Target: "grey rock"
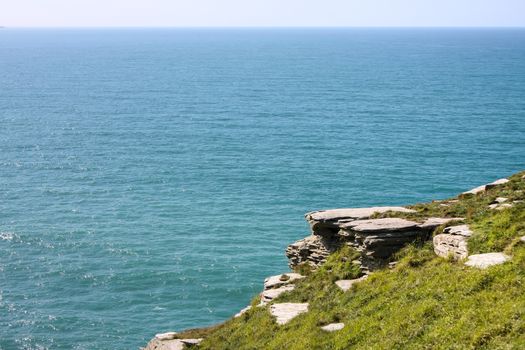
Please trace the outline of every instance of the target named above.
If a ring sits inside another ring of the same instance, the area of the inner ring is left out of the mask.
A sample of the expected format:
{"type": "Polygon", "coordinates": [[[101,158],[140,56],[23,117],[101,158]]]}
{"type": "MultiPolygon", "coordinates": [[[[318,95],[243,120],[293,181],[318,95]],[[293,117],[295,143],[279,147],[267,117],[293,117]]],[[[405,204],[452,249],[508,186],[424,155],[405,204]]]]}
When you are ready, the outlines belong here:
{"type": "Polygon", "coordinates": [[[280,325],[286,324],[291,320],[300,314],[307,312],[309,304],[307,303],[279,303],[270,305],[270,312],[272,316],[276,317],[276,322],[280,325]]]}
{"type": "Polygon", "coordinates": [[[325,331],[330,332],[338,331],[344,328],[344,323],[332,323],[321,327],[321,329],[325,331]]]}
{"type": "Polygon", "coordinates": [[[271,302],[271,301],[279,296],[284,293],[287,292],[294,290],[295,286],[293,285],[286,285],[278,288],[268,289],[263,291],[260,296],[261,298],[261,303],[264,304],[271,302]]]}
{"type": "Polygon", "coordinates": [[[454,235],[458,235],[466,237],[470,237],[472,235],[472,231],[470,229],[468,225],[458,225],[454,226],[446,227],[443,231],[444,233],[454,235]]]}
{"type": "Polygon", "coordinates": [[[483,192],[487,190],[506,183],[510,181],[506,178],[502,178],[488,184],[479,186],[468,191],[462,193],[463,196],[474,195],[483,192]]]}
{"type": "Polygon", "coordinates": [[[399,218],[382,218],[380,219],[357,220],[343,224],[339,227],[343,230],[350,230],[355,232],[366,233],[391,232],[401,232],[410,231],[415,229],[419,227],[419,223],[399,218]]]}
{"type": "Polygon", "coordinates": [[[466,266],[475,267],[481,269],[485,269],[491,266],[502,264],[512,259],[507,255],[503,253],[486,253],[482,254],[470,255],[465,263],[466,266]]]}
{"type": "Polygon", "coordinates": [[[460,235],[448,234],[437,234],[433,239],[434,252],[439,256],[446,258],[449,256],[453,256],[457,260],[465,259],[468,255],[468,250],[467,241],[468,237],[460,235]]]}
{"type": "Polygon", "coordinates": [[[156,338],[159,340],[171,340],[176,338],[177,332],[167,332],[165,333],[160,333],[155,335],[155,339],[156,338]]]}
{"type": "Polygon", "coordinates": [[[186,345],[192,347],[190,346],[194,346],[199,344],[204,340],[201,338],[198,338],[194,339],[181,339],[181,342],[186,345]]]}
{"type": "Polygon", "coordinates": [[[502,203],[504,204],[499,204],[495,209],[500,211],[506,209],[511,208],[513,205],[509,203],[502,203]]]}
{"type": "Polygon", "coordinates": [[[495,203],[499,203],[500,204],[505,202],[508,201],[508,198],[502,197],[497,197],[494,201],[495,203]]]}
{"type": "Polygon", "coordinates": [[[185,345],[182,341],[178,339],[164,340],[160,340],[155,337],[151,340],[143,350],[184,350],[185,346],[185,345]]]}
{"type": "Polygon", "coordinates": [[[353,285],[367,279],[368,276],[366,275],[359,278],[350,280],[339,280],[335,282],[336,285],[344,292],[345,292],[351,289],[353,285]]]}
{"type": "Polygon", "coordinates": [[[267,277],[264,281],[264,287],[265,291],[267,289],[278,288],[288,284],[293,283],[298,280],[303,278],[305,277],[297,273],[284,273],[284,274],[267,277]]]}
{"type": "Polygon", "coordinates": [[[463,218],[458,217],[450,218],[442,218],[432,217],[427,219],[424,223],[420,224],[420,227],[424,229],[433,230],[439,226],[445,224],[446,224],[452,221],[462,221],[465,219],[463,218]]]}
{"type": "Polygon", "coordinates": [[[356,208],[333,209],[329,210],[316,211],[305,214],[306,219],[310,225],[313,234],[324,236],[330,236],[336,234],[339,229],[339,221],[344,222],[369,218],[373,215],[379,213],[384,213],[389,211],[400,212],[414,212],[414,210],[396,206],[386,206],[382,207],[356,208]]]}
{"type": "Polygon", "coordinates": [[[319,266],[326,261],[327,257],[339,247],[339,242],[334,240],[315,235],[311,235],[288,246],[285,253],[289,260],[289,265],[292,269],[297,266],[303,264],[307,264],[314,268],[319,266]]]}

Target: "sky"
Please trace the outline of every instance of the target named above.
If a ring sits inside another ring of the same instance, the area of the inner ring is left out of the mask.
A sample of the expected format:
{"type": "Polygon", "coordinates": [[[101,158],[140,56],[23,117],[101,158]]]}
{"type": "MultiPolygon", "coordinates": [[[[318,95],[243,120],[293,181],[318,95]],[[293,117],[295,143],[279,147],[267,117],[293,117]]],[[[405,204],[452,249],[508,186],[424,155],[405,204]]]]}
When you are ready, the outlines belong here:
{"type": "Polygon", "coordinates": [[[433,27],[437,26],[470,27],[508,27],[525,26],[525,0],[0,0],[0,26],[11,27],[193,27],[235,27],[239,26],[268,27],[338,26],[393,27],[400,26],[433,27]]]}

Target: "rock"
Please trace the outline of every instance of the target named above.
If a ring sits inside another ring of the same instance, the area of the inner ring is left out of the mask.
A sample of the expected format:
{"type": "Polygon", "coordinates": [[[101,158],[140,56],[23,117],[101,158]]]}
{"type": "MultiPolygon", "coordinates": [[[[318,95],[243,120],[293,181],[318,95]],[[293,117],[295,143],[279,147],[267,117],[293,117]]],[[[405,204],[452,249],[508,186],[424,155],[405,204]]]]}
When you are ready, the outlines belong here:
{"type": "Polygon", "coordinates": [[[525,243],[525,236],[521,236],[523,237],[520,237],[520,241],[525,243]]]}
{"type": "Polygon", "coordinates": [[[457,260],[465,259],[468,256],[467,237],[459,235],[447,234],[438,234],[433,238],[434,252],[439,256],[446,258],[451,255],[457,260]]]}
{"type": "Polygon", "coordinates": [[[426,229],[433,230],[439,226],[445,224],[446,224],[452,221],[462,221],[465,219],[463,218],[458,217],[450,218],[442,218],[432,217],[427,219],[424,223],[420,224],[420,227],[426,229]]]}
{"type": "Polygon", "coordinates": [[[470,229],[468,225],[458,225],[454,226],[446,227],[443,231],[444,233],[454,235],[458,235],[466,237],[470,237],[472,235],[472,231],[470,229]]]}
{"type": "Polygon", "coordinates": [[[177,332],[167,332],[165,333],[160,333],[155,335],[155,339],[156,338],[159,340],[171,340],[176,338],[177,332]]]}
{"type": "Polygon", "coordinates": [[[398,218],[382,218],[380,219],[357,220],[346,223],[340,225],[342,234],[347,236],[350,244],[356,249],[364,253],[368,258],[377,259],[385,259],[390,257],[405,245],[418,240],[427,240],[430,231],[427,228],[423,228],[416,222],[398,218]]]}
{"type": "Polygon", "coordinates": [[[280,287],[266,290],[261,293],[261,303],[265,304],[268,303],[282,294],[286,292],[288,292],[294,290],[295,286],[293,285],[287,285],[280,287]]]}
{"type": "Polygon", "coordinates": [[[500,204],[494,203],[496,204],[491,204],[488,206],[490,210],[491,209],[497,209],[499,205],[500,204]]]}
{"type": "Polygon", "coordinates": [[[506,178],[502,178],[495,181],[486,185],[486,190],[488,190],[497,186],[505,184],[509,182],[510,181],[506,178]]]}
{"type": "Polygon", "coordinates": [[[508,198],[502,197],[497,197],[494,201],[494,203],[498,203],[500,204],[505,202],[508,201],[508,198]]]}
{"type": "Polygon", "coordinates": [[[486,253],[484,254],[480,254],[470,255],[465,263],[465,265],[482,269],[485,269],[491,266],[495,265],[502,264],[510,260],[510,257],[503,253],[486,253]]]}
{"type": "Polygon", "coordinates": [[[486,185],[482,185],[477,187],[476,187],[468,191],[462,193],[462,195],[474,195],[485,191],[486,189],[486,185]]]}
{"type": "Polygon", "coordinates": [[[153,338],[147,345],[143,350],[184,350],[185,346],[185,345],[182,341],[178,339],[168,340],[160,340],[156,338],[153,338]]]}
{"type": "Polygon", "coordinates": [[[285,253],[289,261],[289,265],[292,269],[297,266],[303,264],[307,264],[314,268],[315,268],[325,262],[327,257],[339,247],[339,242],[327,239],[320,236],[311,235],[288,246],[285,253]]]}
{"type": "Polygon", "coordinates": [[[364,280],[369,276],[366,275],[359,278],[350,280],[339,280],[335,282],[336,285],[344,292],[345,292],[351,289],[353,285],[360,282],[364,280]]]}
{"type": "Polygon", "coordinates": [[[236,314],[235,313],[234,318],[237,318],[241,316],[253,307],[250,305],[246,307],[241,310],[236,314]]]}
{"type": "Polygon", "coordinates": [[[304,278],[305,277],[297,273],[286,273],[284,274],[267,277],[264,281],[264,287],[265,291],[267,289],[278,288],[285,285],[292,283],[300,279],[304,278]]]}
{"type": "Polygon", "coordinates": [[[468,191],[464,192],[461,194],[462,196],[475,195],[495,187],[506,183],[510,181],[509,180],[505,178],[503,178],[490,183],[485,185],[479,186],[468,191]]]}
{"type": "Polygon", "coordinates": [[[500,204],[494,209],[499,210],[503,210],[509,208],[511,208],[513,205],[509,203],[502,203],[504,204],[500,204]]]}
{"type": "Polygon", "coordinates": [[[325,331],[330,332],[338,331],[344,328],[344,323],[332,323],[321,327],[321,329],[325,331]]]}
{"type": "Polygon", "coordinates": [[[291,320],[300,314],[307,312],[309,304],[307,303],[279,303],[270,305],[270,312],[272,316],[276,317],[276,322],[280,325],[286,324],[291,320]]]}
{"type": "Polygon", "coordinates": [[[181,339],[180,341],[186,345],[191,347],[197,345],[201,343],[203,339],[202,338],[198,338],[196,339],[181,339]]]}
{"type": "MultiPolygon", "coordinates": [[[[155,336],[147,345],[143,350],[183,350],[197,345],[204,339],[160,339],[155,336]]],[[[175,332],[168,332],[171,334],[175,332]]]]}
{"type": "Polygon", "coordinates": [[[335,209],[316,211],[305,214],[305,217],[309,224],[314,234],[324,236],[330,236],[337,233],[339,229],[338,221],[350,221],[370,218],[373,215],[379,213],[384,213],[389,211],[400,212],[416,212],[413,210],[396,206],[386,206],[384,207],[354,208],[335,209]]]}

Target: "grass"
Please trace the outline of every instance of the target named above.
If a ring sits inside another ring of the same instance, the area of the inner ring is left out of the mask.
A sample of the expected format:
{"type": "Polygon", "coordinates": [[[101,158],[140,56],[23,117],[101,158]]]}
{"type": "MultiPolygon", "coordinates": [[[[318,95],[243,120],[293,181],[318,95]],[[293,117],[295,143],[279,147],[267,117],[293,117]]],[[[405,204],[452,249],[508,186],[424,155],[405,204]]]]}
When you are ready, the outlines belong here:
{"type": "MultiPolygon", "coordinates": [[[[401,215],[406,218],[421,221],[430,216],[451,217],[463,217],[475,232],[469,243],[471,253],[503,251],[512,256],[511,262],[484,270],[469,268],[461,262],[435,257],[430,241],[423,245],[406,247],[397,256],[398,263],[394,269],[382,269],[344,294],[333,282],[339,279],[357,278],[360,272],[353,262],[358,255],[347,246],[331,255],[326,263],[316,271],[304,271],[308,277],[297,282],[295,290],[278,298],[275,302],[309,302],[309,311],[296,317],[286,325],[277,326],[266,307],[254,307],[242,316],[200,333],[205,339],[199,348],[204,349],[440,349],[525,349],[525,244],[518,239],[525,234],[525,203],[517,203],[511,208],[500,211],[487,209],[496,197],[507,197],[511,201],[524,199],[525,183],[522,173],[511,177],[511,182],[475,196],[415,205],[416,213],[401,215]],[[331,333],[321,331],[320,326],[334,322],[344,322],[344,330],[331,333]]],[[[259,301],[256,296],[253,306],[259,301]]],[[[388,217],[393,213],[381,214],[388,217]]]]}

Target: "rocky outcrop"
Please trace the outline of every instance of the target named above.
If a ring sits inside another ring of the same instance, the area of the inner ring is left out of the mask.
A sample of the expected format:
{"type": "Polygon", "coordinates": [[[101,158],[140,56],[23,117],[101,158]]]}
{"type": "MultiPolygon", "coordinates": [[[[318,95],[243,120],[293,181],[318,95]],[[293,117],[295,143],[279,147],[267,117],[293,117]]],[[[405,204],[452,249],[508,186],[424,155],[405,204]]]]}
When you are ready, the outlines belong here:
{"type": "Polygon", "coordinates": [[[449,256],[457,260],[461,260],[468,257],[468,251],[467,240],[473,234],[468,225],[457,225],[455,226],[451,226],[444,229],[443,234],[439,234],[433,237],[434,252],[439,256],[446,258],[449,256]]]}
{"type": "Polygon", "coordinates": [[[311,235],[288,246],[286,253],[291,269],[302,264],[307,264],[315,268],[324,263],[329,255],[344,244],[348,244],[360,252],[362,256],[360,260],[364,273],[381,263],[407,244],[415,241],[428,239],[431,232],[438,226],[454,220],[461,220],[461,218],[430,218],[422,223],[399,218],[372,218],[376,215],[389,212],[398,213],[411,213],[415,210],[399,207],[371,207],[369,208],[353,208],[326,210],[308,213],[304,216],[310,225],[312,231],[311,235]]]}
{"type": "Polygon", "coordinates": [[[277,324],[282,325],[287,323],[300,314],[308,311],[309,303],[278,303],[270,305],[270,312],[276,319],[277,324]]]}
{"type": "Polygon", "coordinates": [[[340,242],[331,238],[327,238],[313,234],[307,237],[289,245],[286,250],[285,253],[289,261],[289,266],[292,268],[302,264],[308,264],[312,267],[317,267],[324,263],[329,255],[340,247],[340,242]]]}

